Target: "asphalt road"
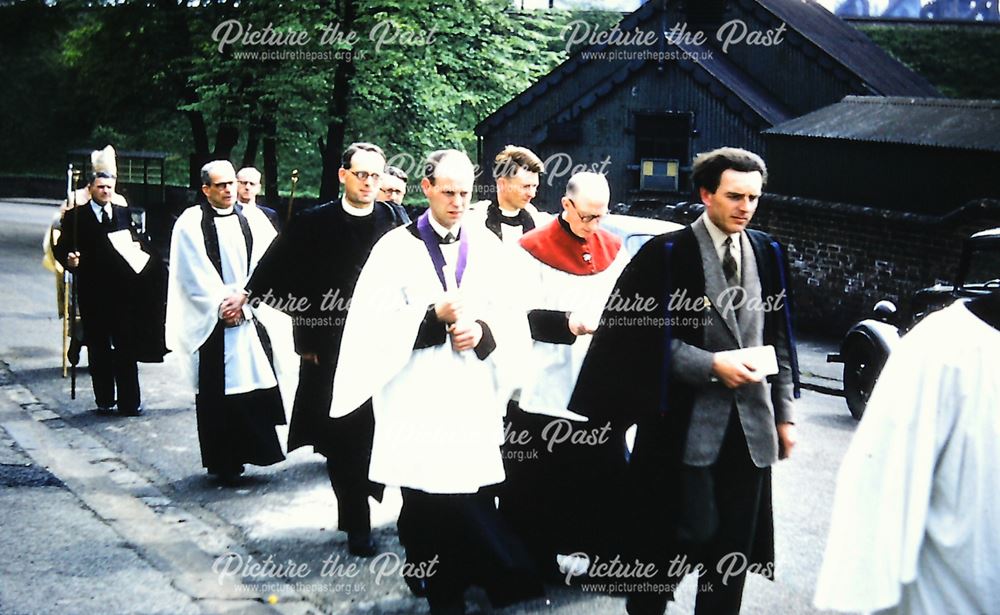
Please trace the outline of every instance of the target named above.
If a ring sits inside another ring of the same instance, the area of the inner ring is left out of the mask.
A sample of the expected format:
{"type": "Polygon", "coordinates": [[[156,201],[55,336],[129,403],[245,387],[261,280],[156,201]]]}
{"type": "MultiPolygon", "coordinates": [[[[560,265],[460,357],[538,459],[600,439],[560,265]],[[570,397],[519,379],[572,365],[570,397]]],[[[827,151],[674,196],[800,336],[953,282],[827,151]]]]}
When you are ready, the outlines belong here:
{"type": "MultiPolygon", "coordinates": [[[[402,555],[394,526],[399,507],[398,490],[388,489],[384,502],[372,508],[380,554],[374,563],[347,555],[345,534],[337,531],[335,502],[321,457],[303,449],[293,452],[286,462],[267,468],[250,468],[248,481],[237,488],[221,488],[206,477],[200,463],[191,386],[182,380],[172,361],[139,367],[145,415],[137,418],[100,417],[93,414],[89,376],[81,369],[77,400],[69,399],[69,380],[60,377],[60,322],[56,315],[53,276],[41,267],[41,239],[56,209],[44,205],[0,202],[0,358],[8,367],[23,417],[7,414],[11,434],[3,439],[8,449],[23,447],[36,465],[48,467],[75,497],[80,514],[93,515],[117,535],[116,542],[138,555],[134,567],[157,572],[170,586],[147,600],[162,600],[170,592],[182,594],[185,609],[233,613],[267,606],[282,612],[377,613],[426,613],[426,603],[410,596],[397,569],[402,555]],[[279,572],[265,566],[268,562],[285,565],[279,572]],[[230,560],[214,559],[233,552],[230,560]]],[[[743,613],[812,613],[811,600],[826,538],[836,470],[855,426],[841,399],[806,391],[796,410],[800,441],[792,459],[778,464],[773,473],[777,555],[775,583],[751,574],[745,593],[743,613]]],[[[548,598],[497,611],[501,613],[624,613],[624,600],[551,585],[548,598]]],[[[54,548],[44,528],[23,522],[16,537],[0,531],[0,549],[15,540],[26,557],[44,558],[54,548]]],[[[4,612],[47,612],[46,605],[12,593],[0,582],[0,606],[4,612]]],[[[134,591],[125,585],[109,584],[104,599],[77,605],[75,612],[107,612],[117,593],[134,591]]],[[[692,612],[693,583],[689,577],[669,613],[692,612]]],[[[481,596],[471,595],[472,611],[492,612],[481,596]]],[[[139,603],[132,612],[152,612],[162,607],[139,603]]],[[[613,531],[606,527],[594,527],[593,532],[613,531]]],[[[53,593],[65,584],[51,583],[53,593]]]]}

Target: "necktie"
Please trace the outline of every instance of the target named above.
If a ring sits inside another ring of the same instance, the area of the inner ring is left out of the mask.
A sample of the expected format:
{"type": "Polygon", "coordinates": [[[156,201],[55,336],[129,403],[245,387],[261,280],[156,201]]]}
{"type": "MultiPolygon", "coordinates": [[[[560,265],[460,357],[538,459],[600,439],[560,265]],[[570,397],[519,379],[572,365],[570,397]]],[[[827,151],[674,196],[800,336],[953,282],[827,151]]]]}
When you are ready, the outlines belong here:
{"type": "Polygon", "coordinates": [[[447,233],[445,237],[441,239],[441,243],[446,244],[450,244],[456,241],[456,237],[450,232],[448,233],[447,233]]]}
{"type": "Polygon", "coordinates": [[[101,224],[106,228],[111,228],[111,218],[108,211],[108,206],[102,207],[102,211],[101,224]]]}
{"type": "Polygon", "coordinates": [[[732,251],[733,244],[731,237],[727,237],[724,243],[724,253],[722,261],[723,272],[727,283],[730,287],[738,286],[740,281],[737,273],[738,269],[737,264],[733,256],[732,251]]]}

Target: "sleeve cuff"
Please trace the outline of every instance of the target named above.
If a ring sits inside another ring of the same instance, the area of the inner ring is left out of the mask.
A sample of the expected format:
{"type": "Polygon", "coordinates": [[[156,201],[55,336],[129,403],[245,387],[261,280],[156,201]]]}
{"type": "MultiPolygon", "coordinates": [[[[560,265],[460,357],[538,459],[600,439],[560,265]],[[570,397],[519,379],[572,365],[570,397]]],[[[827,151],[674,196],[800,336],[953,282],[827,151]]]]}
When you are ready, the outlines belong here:
{"type": "Polygon", "coordinates": [[[528,312],[528,321],[532,339],[538,341],[556,344],[572,344],[576,341],[576,337],[570,330],[568,325],[569,313],[564,311],[535,309],[528,312]]]}
{"type": "Polygon", "coordinates": [[[495,339],[488,325],[482,320],[475,321],[481,326],[483,333],[482,337],[477,345],[474,349],[476,356],[481,360],[485,360],[496,348],[496,344],[495,339]]]}
{"type": "Polygon", "coordinates": [[[413,346],[414,350],[432,347],[444,344],[447,340],[447,332],[444,323],[438,320],[433,304],[428,306],[423,319],[420,324],[413,346]]]}

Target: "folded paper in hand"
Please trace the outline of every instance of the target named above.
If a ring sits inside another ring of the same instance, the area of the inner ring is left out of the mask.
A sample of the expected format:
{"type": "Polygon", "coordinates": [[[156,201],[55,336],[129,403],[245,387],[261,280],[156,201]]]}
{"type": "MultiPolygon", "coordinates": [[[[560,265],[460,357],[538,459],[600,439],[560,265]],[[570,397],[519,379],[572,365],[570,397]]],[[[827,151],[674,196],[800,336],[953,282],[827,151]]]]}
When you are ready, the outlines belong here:
{"type": "Polygon", "coordinates": [[[108,237],[113,247],[133,270],[137,274],[141,272],[150,258],[149,254],[145,253],[138,242],[133,240],[129,230],[125,229],[108,233],[108,237]]]}
{"type": "Polygon", "coordinates": [[[761,376],[767,376],[777,374],[779,370],[778,369],[777,359],[773,345],[766,345],[719,352],[718,355],[727,357],[747,365],[751,366],[755,374],[761,376]]]}

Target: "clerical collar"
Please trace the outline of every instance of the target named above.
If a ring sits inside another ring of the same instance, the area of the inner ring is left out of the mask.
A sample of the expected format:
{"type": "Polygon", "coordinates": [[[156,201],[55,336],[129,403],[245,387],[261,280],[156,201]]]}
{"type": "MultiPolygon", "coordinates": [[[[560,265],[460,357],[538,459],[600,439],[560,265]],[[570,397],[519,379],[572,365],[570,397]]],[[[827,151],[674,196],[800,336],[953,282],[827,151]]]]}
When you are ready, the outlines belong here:
{"type": "Polygon", "coordinates": [[[586,243],[586,239],[580,237],[573,232],[569,224],[561,214],[557,218],[561,227],[568,233],[570,237],[581,243],[586,243]]]}
{"type": "Polygon", "coordinates": [[[446,228],[437,221],[432,213],[428,215],[428,219],[432,228],[439,237],[443,239],[450,233],[454,238],[458,239],[461,229],[461,222],[457,221],[450,229],[446,228]]]}
{"type": "Polygon", "coordinates": [[[716,248],[720,250],[727,237],[731,237],[735,245],[739,247],[739,237],[740,233],[728,234],[719,228],[710,218],[707,214],[703,214],[702,218],[716,248]]]}
{"type": "Polygon", "coordinates": [[[513,211],[509,211],[505,209],[498,204],[497,206],[502,216],[514,218],[519,216],[522,210],[516,209],[513,211]]]}
{"type": "Polygon", "coordinates": [[[342,206],[345,212],[350,215],[356,217],[364,217],[372,213],[374,209],[374,202],[363,208],[358,208],[348,203],[345,195],[342,199],[342,206]]]}
{"type": "Polygon", "coordinates": [[[227,208],[219,208],[213,205],[211,207],[215,212],[217,217],[222,217],[232,215],[235,211],[235,205],[227,208]]]}
{"type": "Polygon", "coordinates": [[[257,206],[256,205],[255,203],[243,202],[237,200],[237,204],[241,206],[245,209],[245,208],[257,206]]]}

